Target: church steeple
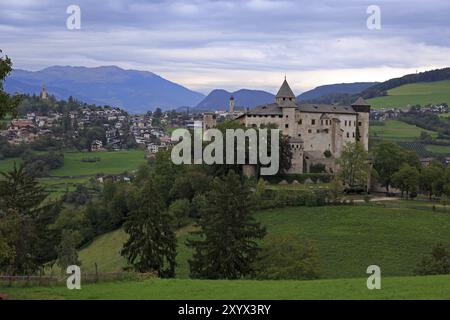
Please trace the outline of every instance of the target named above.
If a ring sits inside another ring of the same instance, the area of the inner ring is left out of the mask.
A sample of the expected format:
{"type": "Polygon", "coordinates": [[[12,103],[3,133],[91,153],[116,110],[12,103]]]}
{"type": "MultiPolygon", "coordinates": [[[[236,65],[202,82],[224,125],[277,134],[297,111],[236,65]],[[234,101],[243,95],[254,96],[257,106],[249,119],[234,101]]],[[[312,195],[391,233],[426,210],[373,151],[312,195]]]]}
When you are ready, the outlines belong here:
{"type": "Polygon", "coordinates": [[[294,94],[289,85],[285,76],[285,79],[278,92],[276,96],[276,102],[279,104],[287,104],[290,102],[295,102],[296,98],[295,94],[294,94]]]}
{"type": "Polygon", "coordinates": [[[40,98],[43,100],[47,100],[48,98],[48,92],[47,92],[45,84],[44,83],[40,94],[40,98]]]}

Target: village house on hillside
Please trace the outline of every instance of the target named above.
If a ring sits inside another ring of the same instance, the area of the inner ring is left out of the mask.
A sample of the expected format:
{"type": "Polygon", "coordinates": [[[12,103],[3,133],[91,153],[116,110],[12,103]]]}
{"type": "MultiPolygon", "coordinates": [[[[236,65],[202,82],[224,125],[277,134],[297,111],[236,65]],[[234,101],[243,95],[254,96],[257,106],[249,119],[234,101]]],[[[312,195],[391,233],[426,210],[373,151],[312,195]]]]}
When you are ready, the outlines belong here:
{"type": "MultiPolygon", "coordinates": [[[[297,103],[295,95],[285,79],[276,96],[274,103],[258,106],[245,112],[236,118],[247,127],[258,127],[269,124],[276,124],[283,134],[290,137],[290,144],[293,155],[290,173],[296,173],[309,172],[311,165],[321,163],[331,172],[336,172],[336,161],[340,156],[345,144],[359,140],[368,151],[370,105],[360,98],[350,106],[320,105],[297,103]]],[[[204,114],[204,129],[213,128],[216,124],[216,117],[211,114],[204,114]]]]}

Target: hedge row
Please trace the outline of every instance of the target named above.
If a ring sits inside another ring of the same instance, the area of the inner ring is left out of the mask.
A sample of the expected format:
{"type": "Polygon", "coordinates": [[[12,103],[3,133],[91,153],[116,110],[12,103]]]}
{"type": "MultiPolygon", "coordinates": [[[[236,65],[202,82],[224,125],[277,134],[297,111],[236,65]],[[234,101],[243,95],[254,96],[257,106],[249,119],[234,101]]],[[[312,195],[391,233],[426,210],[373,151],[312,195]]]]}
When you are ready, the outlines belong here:
{"type": "Polygon", "coordinates": [[[277,184],[285,179],[288,183],[292,183],[295,179],[296,180],[300,183],[304,183],[308,178],[314,182],[315,183],[319,181],[320,182],[329,183],[332,179],[332,174],[326,173],[305,173],[301,174],[283,174],[285,175],[270,176],[264,177],[262,178],[273,184],[277,184]]]}

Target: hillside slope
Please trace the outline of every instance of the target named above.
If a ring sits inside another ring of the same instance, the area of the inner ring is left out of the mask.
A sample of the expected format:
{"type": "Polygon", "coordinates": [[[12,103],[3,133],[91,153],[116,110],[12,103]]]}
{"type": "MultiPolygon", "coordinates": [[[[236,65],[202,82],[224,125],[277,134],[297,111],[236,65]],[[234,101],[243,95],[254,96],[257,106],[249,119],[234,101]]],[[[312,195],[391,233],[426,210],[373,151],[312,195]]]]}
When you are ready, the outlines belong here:
{"type": "Polygon", "coordinates": [[[429,104],[433,104],[446,103],[450,105],[450,80],[442,80],[444,81],[427,82],[423,82],[403,85],[389,90],[386,92],[386,96],[372,98],[367,100],[374,108],[391,107],[401,107],[409,105],[415,105],[419,104],[423,106],[429,104]]]}
{"type": "MultiPolygon", "coordinates": [[[[423,255],[429,253],[433,245],[439,242],[450,243],[450,222],[448,214],[424,210],[367,206],[342,206],[338,207],[315,208],[299,207],[258,212],[255,217],[264,224],[270,234],[292,234],[302,240],[311,240],[315,242],[321,265],[321,273],[324,278],[364,277],[367,266],[374,264],[380,265],[385,276],[404,276],[413,275],[414,268],[423,255]]],[[[93,263],[97,262],[100,272],[119,271],[125,262],[119,255],[126,235],[120,230],[96,239],[92,244],[79,252],[84,271],[93,270],[93,263]]],[[[190,229],[186,228],[178,232],[177,278],[188,278],[189,273],[187,260],[191,257],[191,250],[184,245],[190,229]]]]}
{"type": "Polygon", "coordinates": [[[352,95],[357,94],[370,87],[378,83],[379,82],[357,82],[355,83],[349,83],[335,84],[319,86],[313,89],[300,94],[297,98],[298,102],[306,101],[312,101],[319,100],[325,96],[336,94],[348,94],[352,95]]]}

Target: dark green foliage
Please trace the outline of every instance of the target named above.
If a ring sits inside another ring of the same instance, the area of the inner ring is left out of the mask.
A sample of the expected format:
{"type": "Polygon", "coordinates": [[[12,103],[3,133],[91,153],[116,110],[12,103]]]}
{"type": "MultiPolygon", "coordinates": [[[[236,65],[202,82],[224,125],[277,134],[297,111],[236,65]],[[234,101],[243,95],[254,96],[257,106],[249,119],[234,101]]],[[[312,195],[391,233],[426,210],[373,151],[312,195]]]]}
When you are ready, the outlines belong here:
{"type": "Polygon", "coordinates": [[[292,280],[315,279],[319,278],[320,269],[319,262],[314,244],[310,242],[303,243],[294,236],[289,234],[279,235],[276,234],[267,236],[264,241],[259,257],[255,265],[256,273],[254,278],[261,279],[279,280],[286,279],[292,280]]]}
{"type": "Polygon", "coordinates": [[[379,181],[386,189],[387,192],[392,183],[392,178],[395,173],[399,170],[401,166],[405,161],[405,154],[403,149],[397,144],[393,142],[389,141],[383,141],[375,146],[373,150],[374,160],[374,168],[377,173],[379,181]]]}
{"type": "Polygon", "coordinates": [[[187,241],[187,245],[194,249],[193,259],[189,260],[191,277],[195,278],[216,279],[237,279],[251,275],[253,271],[253,264],[259,252],[259,247],[257,240],[263,238],[266,232],[264,228],[256,222],[251,212],[252,196],[248,186],[241,182],[238,176],[231,170],[226,177],[214,179],[211,191],[206,194],[207,205],[203,208],[199,222],[201,230],[193,234],[194,237],[187,241]]]}
{"type": "Polygon", "coordinates": [[[310,166],[310,173],[326,173],[326,166],[324,164],[318,163],[310,166]]]}
{"type": "Polygon", "coordinates": [[[176,228],[180,228],[188,224],[189,222],[189,218],[191,207],[189,200],[185,199],[179,199],[171,203],[168,210],[169,214],[173,217],[174,223],[176,228]]]}
{"type": "Polygon", "coordinates": [[[333,175],[328,173],[304,173],[300,174],[286,174],[274,176],[267,176],[263,178],[271,183],[276,184],[277,184],[283,180],[285,180],[289,183],[291,183],[295,180],[296,180],[300,183],[304,183],[307,179],[309,179],[315,183],[320,182],[327,183],[331,181],[333,175]]]}
{"type": "Polygon", "coordinates": [[[429,275],[450,274],[450,251],[448,247],[441,243],[439,243],[434,246],[430,255],[424,257],[418,264],[415,272],[419,275],[429,275]]]}
{"type": "Polygon", "coordinates": [[[172,221],[171,217],[166,211],[165,206],[155,186],[154,180],[150,179],[145,184],[139,194],[137,207],[131,211],[124,225],[125,232],[129,234],[129,240],[125,243],[121,254],[126,257],[128,261],[134,268],[137,272],[156,272],[162,277],[175,277],[176,236],[172,228],[172,221]]]}
{"type": "Polygon", "coordinates": [[[53,169],[61,168],[64,164],[64,156],[62,152],[56,153],[52,151],[47,154],[34,154],[30,152],[26,152],[21,156],[24,161],[27,172],[31,175],[37,177],[43,177],[48,175],[50,170],[55,170],[53,169]]]}
{"type": "Polygon", "coordinates": [[[18,168],[15,166],[11,172],[0,174],[4,177],[0,182],[0,239],[2,240],[5,251],[11,253],[8,263],[4,264],[7,272],[11,274],[32,274],[42,267],[43,263],[55,257],[55,248],[58,240],[58,234],[48,230],[48,225],[54,222],[59,212],[59,207],[52,204],[44,204],[47,194],[34,178],[27,173],[24,166],[22,165],[18,168]]]}
{"type": "MultiPolygon", "coordinates": [[[[22,97],[20,96],[11,96],[4,91],[3,83],[5,79],[10,73],[12,70],[12,63],[11,59],[7,56],[0,56],[0,120],[4,118],[6,114],[16,115],[16,109],[19,104],[22,97]]],[[[0,54],[3,52],[0,48],[0,54]]]]}

